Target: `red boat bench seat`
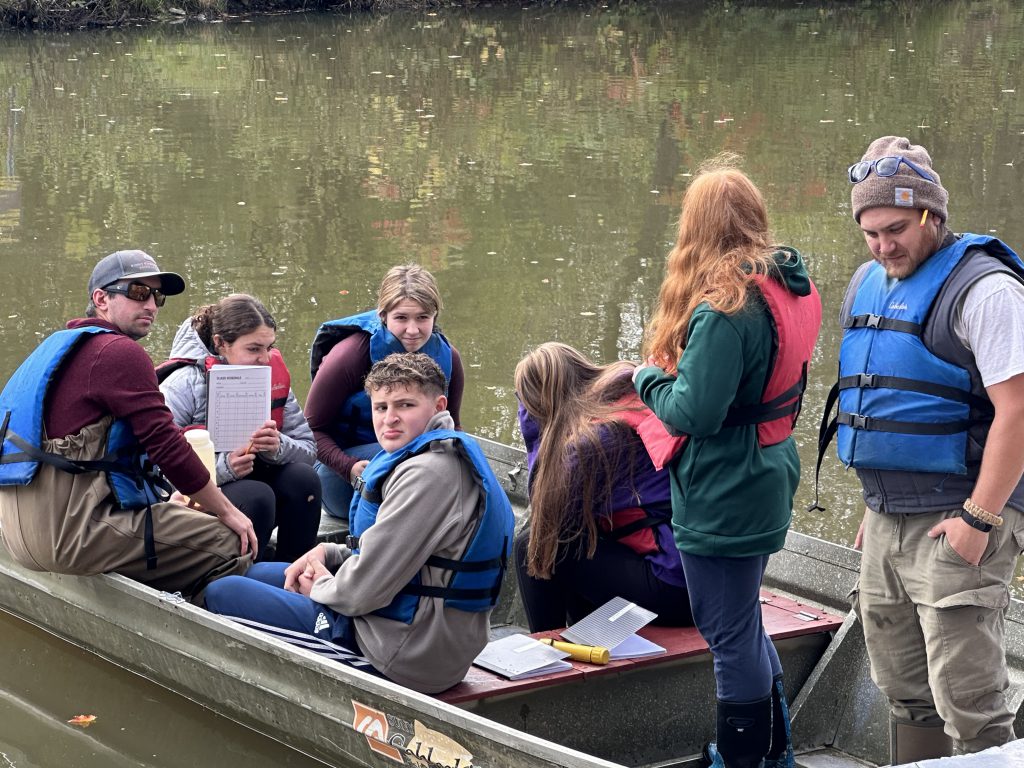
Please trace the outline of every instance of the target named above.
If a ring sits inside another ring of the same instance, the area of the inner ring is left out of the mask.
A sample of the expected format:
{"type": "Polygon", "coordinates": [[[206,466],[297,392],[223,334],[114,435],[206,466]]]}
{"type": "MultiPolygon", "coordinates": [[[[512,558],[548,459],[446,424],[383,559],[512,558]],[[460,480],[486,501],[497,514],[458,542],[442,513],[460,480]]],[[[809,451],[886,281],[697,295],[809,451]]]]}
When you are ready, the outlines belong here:
{"type": "MultiPolygon", "coordinates": [[[[514,681],[473,665],[462,682],[435,697],[441,700],[455,705],[556,685],[589,677],[623,672],[633,668],[654,666],[688,657],[710,653],[708,646],[696,628],[659,627],[650,625],[640,630],[639,635],[667,649],[666,653],[634,659],[613,660],[604,667],[575,661],[571,670],[514,681]]],[[[836,631],[843,622],[843,618],[785,597],[762,591],[762,617],[765,630],[774,641],[806,635],[836,631]]],[[[537,638],[558,637],[558,631],[548,631],[530,635],[537,638]]]]}

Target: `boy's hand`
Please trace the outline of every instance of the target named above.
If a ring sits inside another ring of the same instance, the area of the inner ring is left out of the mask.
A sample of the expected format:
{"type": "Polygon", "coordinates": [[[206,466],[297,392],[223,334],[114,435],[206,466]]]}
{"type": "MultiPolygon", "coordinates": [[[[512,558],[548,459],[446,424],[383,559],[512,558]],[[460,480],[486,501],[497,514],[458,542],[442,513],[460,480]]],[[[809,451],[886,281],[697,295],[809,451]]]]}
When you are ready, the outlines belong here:
{"type": "Polygon", "coordinates": [[[327,570],[325,565],[326,555],[323,544],[319,544],[304,555],[297,559],[285,569],[284,589],[294,592],[301,592],[299,578],[310,568],[310,562],[317,562],[327,570]]]}
{"type": "Polygon", "coordinates": [[[330,576],[330,573],[324,564],[316,560],[310,560],[304,572],[299,577],[298,581],[299,593],[305,596],[309,597],[314,583],[320,578],[325,575],[330,576]]]}

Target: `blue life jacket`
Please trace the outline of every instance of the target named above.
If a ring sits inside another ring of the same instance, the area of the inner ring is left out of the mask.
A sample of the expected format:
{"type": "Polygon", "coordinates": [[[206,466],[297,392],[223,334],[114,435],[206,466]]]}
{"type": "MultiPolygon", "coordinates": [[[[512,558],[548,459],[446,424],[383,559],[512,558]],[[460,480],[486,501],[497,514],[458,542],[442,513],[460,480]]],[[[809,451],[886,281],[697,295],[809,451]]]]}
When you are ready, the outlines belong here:
{"type": "Polygon", "coordinates": [[[350,512],[351,534],[346,542],[355,554],[359,554],[359,539],[375,523],[381,502],[384,483],[400,463],[429,449],[431,443],[440,440],[453,440],[463,461],[468,462],[484,496],[484,505],[470,543],[460,559],[454,560],[432,555],[426,559],[424,565],[450,570],[453,574],[447,587],[430,587],[422,584],[419,574],[385,608],[375,611],[377,615],[411,624],[421,597],[444,598],[446,606],[469,612],[484,612],[496,605],[508,557],[510,553],[515,523],[510,503],[477,443],[465,433],[449,430],[433,430],[425,433],[393,453],[380,452],[369,462],[357,484],[357,491],[350,512]]]}
{"type": "MultiPolygon", "coordinates": [[[[394,353],[402,353],[406,351],[401,342],[383,324],[376,310],[371,310],[349,317],[328,321],[322,324],[316,333],[311,350],[311,380],[315,377],[324,357],[340,341],[355,333],[362,332],[370,335],[370,357],[371,365],[394,353]]],[[[342,447],[373,443],[376,439],[372,424],[371,403],[365,391],[361,390],[348,397],[342,406],[342,417],[336,428],[342,441],[342,447]]],[[[426,354],[438,364],[445,376],[446,390],[452,374],[452,349],[447,339],[436,328],[426,343],[418,352],[426,354]]]]}
{"type": "Polygon", "coordinates": [[[98,460],[74,461],[42,449],[44,426],[44,405],[46,397],[63,363],[92,334],[113,332],[95,325],[55,332],[43,341],[16,370],[0,394],[0,408],[2,444],[0,448],[0,486],[29,485],[34,478],[41,461],[71,473],[105,472],[117,507],[128,510],[144,509],[161,500],[165,500],[170,489],[155,466],[150,463],[126,420],[115,420],[108,433],[104,456],[98,460]]]}
{"type": "Polygon", "coordinates": [[[890,286],[882,266],[876,263],[867,269],[853,299],[840,350],[838,444],[839,459],[848,467],[964,475],[968,472],[968,433],[974,424],[991,422],[993,411],[990,401],[972,383],[971,371],[939,356],[922,339],[936,297],[970,248],[982,249],[1024,274],[1024,264],[1005,244],[989,236],[966,235],[929,257],[911,276],[890,286]]]}

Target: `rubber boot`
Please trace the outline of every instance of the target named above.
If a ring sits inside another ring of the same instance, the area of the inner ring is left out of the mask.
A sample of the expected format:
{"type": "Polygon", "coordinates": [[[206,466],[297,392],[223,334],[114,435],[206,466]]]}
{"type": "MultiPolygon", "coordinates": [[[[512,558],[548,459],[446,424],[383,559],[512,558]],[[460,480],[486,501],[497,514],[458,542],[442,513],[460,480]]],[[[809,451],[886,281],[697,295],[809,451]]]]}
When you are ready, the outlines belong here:
{"type": "Polygon", "coordinates": [[[764,764],[765,768],[794,768],[795,764],[791,733],[791,725],[789,709],[784,689],[782,675],[773,678],[772,697],[772,728],[771,747],[768,752],[764,764]]]}
{"type": "Polygon", "coordinates": [[[942,721],[936,724],[923,724],[900,719],[890,715],[890,763],[895,766],[927,759],[953,756],[953,739],[944,733],[942,721]]]}
{"type": "Polygon", "coordinates": [[[743,703],[717,701],[717,742],[707,744],[704,749],[704,761],[712,768],[763,768],[764,758],[771,744],[772,726],[772,696],[762,700],[743,703]]]}

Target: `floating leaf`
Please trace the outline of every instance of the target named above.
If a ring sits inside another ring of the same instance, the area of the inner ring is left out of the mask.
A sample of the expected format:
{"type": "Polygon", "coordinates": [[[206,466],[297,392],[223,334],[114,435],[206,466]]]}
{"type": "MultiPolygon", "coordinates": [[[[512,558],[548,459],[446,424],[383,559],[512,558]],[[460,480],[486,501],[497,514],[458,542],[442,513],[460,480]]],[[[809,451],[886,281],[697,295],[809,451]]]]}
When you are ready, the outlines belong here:
{"type": "Polygon", "coordinates": [[[348,295],[350,291],[342,289],[344,290],[340,290],[339,293],[341,295],[348,295]]]}
{"type": "Polygon", "coordinates": [[[70,724],[84,728],[90,726],[98,717],[94,715],[77,715],[66,722],[70,724]]]}

